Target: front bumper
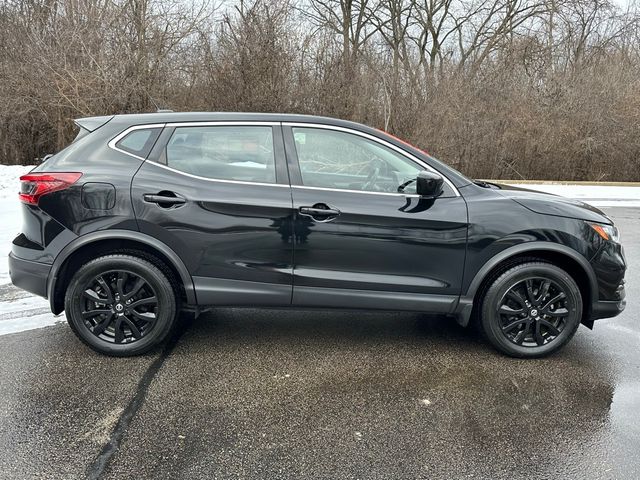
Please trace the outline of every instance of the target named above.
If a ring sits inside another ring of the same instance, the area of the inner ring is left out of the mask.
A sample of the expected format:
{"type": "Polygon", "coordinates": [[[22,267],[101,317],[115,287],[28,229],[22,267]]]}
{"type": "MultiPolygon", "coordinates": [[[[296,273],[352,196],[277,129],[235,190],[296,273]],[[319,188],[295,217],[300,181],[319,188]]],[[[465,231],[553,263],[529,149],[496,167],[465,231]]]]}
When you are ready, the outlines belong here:
{"type": "Polygon", "coordinates": [[[613,317],[619,315],[625,309],[626,305],[626,300],[623,300],[617,301],[598,301],[593,304],[592,309],[591,320],[594,320],[613,317]]]}
{"type": "Polygon", "coordinates": [[[616,289],[614,297],[616,298],[612,300],[600,300],[593,303],[591,313],[591,320],[613,317],[618,315],[625,309],[626,305],[624,281],[616,289]]]}
{"type": "Polygon", "coordinates": [[[598,319],[613,317],[621,313],[626,308],[625,293],[625,286],[624,277],[627,267],[623,246],[618,243],[610,242],[603,242],[601,247],[590,262],[592,266],[597,279],[598,289],[595,293],[594,297],[599,299],[592,302],[590,311],[588,317],[584,323],[588,326],[592,326],[594,321],[598,319]]]}
{"type": "Polygon", "coordinates": [[[47,280],[51,269],[51,265],[22,259],[10,252],[8,260],[9,268],[9,273],[12,283],[17,287],[39,296],[47,298],[47,280]]]}

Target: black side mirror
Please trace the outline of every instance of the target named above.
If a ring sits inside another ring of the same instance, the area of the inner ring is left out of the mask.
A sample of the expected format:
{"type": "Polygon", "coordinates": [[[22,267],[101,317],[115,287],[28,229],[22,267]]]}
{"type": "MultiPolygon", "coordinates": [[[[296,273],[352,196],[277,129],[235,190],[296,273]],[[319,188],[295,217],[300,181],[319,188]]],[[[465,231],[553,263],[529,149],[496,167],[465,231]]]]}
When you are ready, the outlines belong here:
{"type": "Polygon", "coordinates": [[[435,198],[439,196],[443,193],[443,187],[444,179],[437,173],[425,170],[418,173],[416,181],[416,192],[421,196],[427,198],[435,198]]]}

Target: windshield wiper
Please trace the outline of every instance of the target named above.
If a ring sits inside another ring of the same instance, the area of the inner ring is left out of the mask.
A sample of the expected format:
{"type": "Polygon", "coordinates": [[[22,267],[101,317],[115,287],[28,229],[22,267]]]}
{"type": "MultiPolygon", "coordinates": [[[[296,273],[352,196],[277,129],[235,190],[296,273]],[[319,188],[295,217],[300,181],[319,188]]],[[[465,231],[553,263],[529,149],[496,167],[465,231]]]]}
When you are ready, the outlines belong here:
{"type": "Polygon", "coordinates": [[[495,188],[495,185],[481,180],[477,180],[475,179],[474,178],[473,183],[484,188],[495,188]]]}

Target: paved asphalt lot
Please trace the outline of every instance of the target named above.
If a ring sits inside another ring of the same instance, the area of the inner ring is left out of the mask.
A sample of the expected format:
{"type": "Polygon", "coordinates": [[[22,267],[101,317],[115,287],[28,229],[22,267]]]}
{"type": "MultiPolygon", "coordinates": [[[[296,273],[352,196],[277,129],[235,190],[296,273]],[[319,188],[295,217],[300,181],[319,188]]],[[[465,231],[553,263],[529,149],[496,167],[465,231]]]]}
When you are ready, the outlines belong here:
{"type": "Polygon", "coordinates": [[[627,277],[628,308],[619,318],[599,321],[593,333],[582,326],[569,346],[551,358],[534,361],[513,360],[497,354],[475,334],[441,318],[410,314],[217,310],[193,322],[172,345],[153,355],[132,359],[112,359],[92,353],[78,342],[65,324],[0,337],[0,478],[97,478],[120,479],[163,478],[353,478],[366,479],[389,478],[521,478],[640,479],[640,209],[606,209],[620,227],[630,267],[627,277]]]}

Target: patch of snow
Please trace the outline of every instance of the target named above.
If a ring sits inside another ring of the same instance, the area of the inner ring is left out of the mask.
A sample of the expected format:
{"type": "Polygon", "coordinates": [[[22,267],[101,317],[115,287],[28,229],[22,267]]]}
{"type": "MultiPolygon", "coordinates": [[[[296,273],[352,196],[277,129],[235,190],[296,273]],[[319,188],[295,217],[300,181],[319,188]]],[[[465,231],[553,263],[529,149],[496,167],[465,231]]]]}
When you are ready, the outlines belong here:
{"type": "Polygon", "coordinates": [[[562,196],[579,200],[597,207],[640,207],[640,186],[620,186],[598,185],[551,184],[529,184],[509,183],[514,186],[562,196]]]}
{"type": "Polygon", "coordinates": [[[49,303],[46,299],[34,296],[29,296],[13,300],[0,299],[0,321],[8,316],[18,313],[45,309],[48,311],[50,310],[49,303]]]}
{"type": "Polygon", "coordinates": [[[0,210],[0,284],[6,284],[10,282],[7,263],[8,255],[11,249],[11,242],[20,231],[22,223],[22,216],[20,212],[20,203],[18,199],[19,187],[19,177],[29,172],[34,166],[0,166],[0,204],[3,206],[0,210]]]}
{"type": "MultiPolygon", "coordinates": [[[[62,315],[56,317],[51,313],[49,304],[47,300],[43,298],[34,296],[28,296],[12,298],[12,292],[8,288],[4,288],[3,294],[0,298],[0,335],[20,332],[39,328],[65,322],[66,318],[62,315]]],[[[16,287],[8,286],[12,290],[16,287]]]]}
{"type": "Polygon", "coordinates": [[[29,172],[34,166],[0,166],[0,217],[0,285],[2,285],[2,295],[0,299],[0,335],[41,328],[45,326],[53,325],[66,321],[64,316],[54,317],[50,310],[48,301],[42,298],[29,295],[24,296],[15,294],[18,290],[11,286],[8,271],[8,255],[11,249],[11,241],[20,233],[22,222],[22,216],[20,212],[20,203],[18,199],[19,187],[19,177],[29,172]]]}
{"type": "Polygon", "coordinates": [[[29,172],[29,171],[35,167],[32,165],[28,166],[16,165],[10,166],[2,165],[0,168],[0,199],[3,200],[10,197],[15,197],[16,199],[19,192],[19,177],[29,172]]]}
{"type": "Polygon", "coordinates": [[[27,315],[5,320],[0,319],[0,335],[3,335],[20,332],[37,329],[66,322],[64,315],[56,317],[49,311],[48,313],[41,313],[29,316],[27,315]]]}

